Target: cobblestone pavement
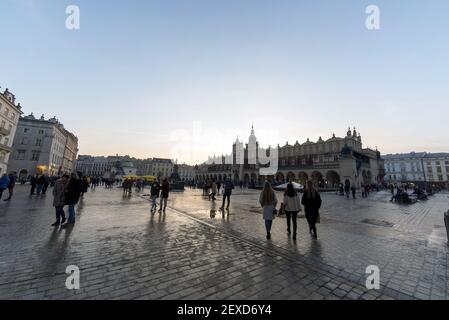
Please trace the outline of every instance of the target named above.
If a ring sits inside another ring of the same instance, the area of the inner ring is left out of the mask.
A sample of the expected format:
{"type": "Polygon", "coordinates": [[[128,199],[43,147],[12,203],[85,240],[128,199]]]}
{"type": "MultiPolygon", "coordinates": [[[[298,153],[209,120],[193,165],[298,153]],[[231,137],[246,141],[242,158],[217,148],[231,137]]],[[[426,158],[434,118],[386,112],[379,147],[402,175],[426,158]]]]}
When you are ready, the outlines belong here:
{"type": "Polygon", "coordinates": [[[296,299],[448,299],[448,273],[447,269],[448,253],[445,243],[442,211],[447,208],[448,194],[435,195],[430,201],[408,206],[399,206],[388,201],[388,194],[372,194],[369,199],[348,200],[332,194],[323,195],[324,202],[318,240],[310,239],[304,218],[300,217],[297,242],[288,239],[284,218],[274,220],[272,241],[265,240],[263,222],[257,202],[258,192],[249,190],[237,190],[233,196],[230,211],[223,216],[217,209],[220,203],[214,204],[194,190],[171,194],[166,214],[150,213],[145,191],[142,196],[123,197],[120,189],[106,190],[100,188],[87,194],[79,206],[76,226],[68,229],[53,228],[54,212],[51,195],[29,197],[27,186],[16,186],[16,197],[10,203],[0,202],[0,299],[296,299]],[[371,263],[380,267],[381,290],[368,290],[365,286],[365,267],[371,263]],[[68,291],[65,286],[67,265],[77,265],[81,272],[81,289],[68,291]]]}

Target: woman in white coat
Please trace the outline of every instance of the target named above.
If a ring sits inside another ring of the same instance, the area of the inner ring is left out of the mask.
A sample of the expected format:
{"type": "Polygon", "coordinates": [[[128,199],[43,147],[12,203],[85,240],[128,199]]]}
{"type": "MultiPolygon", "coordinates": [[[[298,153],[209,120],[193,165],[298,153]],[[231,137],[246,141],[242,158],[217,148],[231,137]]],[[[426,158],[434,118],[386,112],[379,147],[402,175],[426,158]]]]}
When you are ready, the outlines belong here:
{"type": "Polygon", "coordinates": [[[300,206],[301,201],[299,196],[295,190],[293,184],[289,183],[285,192],[282,204],[283,206],[283,210],[285,211],[287,219],[287,231],[290,236],[291,232],[291,222],[293,222],[293,234],[292,239],[296,241],[297,225],[297,215],[301,210],[301,204],[300,206]]]}

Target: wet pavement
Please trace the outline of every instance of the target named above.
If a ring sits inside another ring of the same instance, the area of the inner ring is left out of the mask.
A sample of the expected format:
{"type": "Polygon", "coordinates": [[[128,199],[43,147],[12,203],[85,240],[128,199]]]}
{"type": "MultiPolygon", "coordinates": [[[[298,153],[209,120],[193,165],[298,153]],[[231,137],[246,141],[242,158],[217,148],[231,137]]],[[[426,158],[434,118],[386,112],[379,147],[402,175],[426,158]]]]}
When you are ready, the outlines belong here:
{"type": "Polygon", "coordinates": [[[215,203],[202,196],[200,191],[188,189],[184,192],[171,193],[166,214],[150,213],[147,193],[124,198],[120,189],[106,190],[101,187],[86,194],[78,208],[77,224],[72,228],[60,229],[49,226],[55,220],[51,193],[44,196],[28,196],[28,186],[17,186],[15,199],[8,203],[0,201],[0,298],[5,299],[312,299],[448,299],[449,274],[447,269],[448,259],[443,213],[449,207],[448,193],[437,194],[428,201],[406,206],[389,202],[388,192],[372,193],[368,199],[347,199],[334,194],[324,194],[317,240],[311,238],[303,215],[298,218],[298,236],[295,242],[287,237],[285,218],[279,217],[274,220],[271,241],[266,241],[263,221],[258,204],[258,191],[237,189],[232,196],[230,210],[223,213],[219,211],[221,196],[215,203]],[[381,286],[379,290],[368,290],[365,286],[367,265],[379,266],[381,286]],[[80,290],[68,290],[65,286],[67,265],[77,265],[80,270],[80,290]]]}

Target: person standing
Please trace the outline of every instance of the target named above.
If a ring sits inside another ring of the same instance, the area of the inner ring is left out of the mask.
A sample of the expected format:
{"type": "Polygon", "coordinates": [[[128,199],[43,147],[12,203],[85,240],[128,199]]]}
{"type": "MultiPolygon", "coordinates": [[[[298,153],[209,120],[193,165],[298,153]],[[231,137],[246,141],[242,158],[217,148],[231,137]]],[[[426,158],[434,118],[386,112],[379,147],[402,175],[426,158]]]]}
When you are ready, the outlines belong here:
{"type": "Polygon", "coordinates": [[[267,232],[266,238],[271,240],[271,232],[272,222],[275,216],[276,212],[275,213],[277,203],[277,199],[274,191],[268,181],[266,181],[263,189],[261,193],[259,198],[259,202],[263,209],[263,218],[265,221],[266,232],[267,232]]]}
{"type": "Polygon", "coordinates": [[[226,198],[227,200],[227,204],[226,209],[229,209],[230,202],[230,198],[232,193],[233,188],[234,190],[234,185],[230,178],[226,178],[225,182],[224,183],[224,189],[222,207],[219,209],[223,210],[224,208],[226,198]]]}
{"type": "Polygon", "coordinates": [[[211,189],[211,193],[209,195],[209,201],[211,198],[214,202],[216,200],[215,196],[217,193],[217,185],[214,180],[212,183],[211,189]]]}
{"type": "Polygon", "coordinates": [[[164,178],[161,187],[161,192],[160,207],[159,212],[163,212],[162,211],[165,213],[167,202],[169,195],[170,185],[167,178],[164,178]]]}
{"type": "Polygon", "coordinates": [[[68,206],[69,215],[67,223],[62,226],[66,227],[68,223],[69,224],[75,224],[75,214],[76,216],[75,207],[78,202],[79,202],[82,191],[82,183],[77,174],[78,173],[72,173],[69,181],[65,190],[65,194],[66,202],[68,206]]]}
{"type": "Polygon", "coordinates": [[[10,181],[10,179],[8,175],[4,173],[0,179],[0,200],[2,197],[2,195],[4,191],[5,190],[9,187],[10,181]]]}
{"type": "Polygon", "coordinates": [[[319,218],[319,210],[321,206],[322,201],[320,196],[317,190],[313,186],[312,181],[308,181],[306,189],[302,198],[301,202],[304,207],[305,215],[309,225],[309,229],[312,234],[314,238],[317,238],[316,224],[319,218]]]}
{"type": "Polygon", "coordinates": [[[156,179],[151,186],[151,190],[150,192],[152,204],[151,207],[151,212],[155,211],[157,208],[157,198],[159,197],[160,187],[159,183],[156,179]]]}
{"type": "Polygon", "coordinates": [[[65,213],[63,208],[66,203],[65,194],[67,184],[70,178],[66,173],[60,179],[56,180],[55,184],[53,188],[52,193],[54,198],[53,201],[53,205],[56,211],[56,221],[51,226],[59,226],[60,224],[64,224],[66,220],[65,213]]]}
{"type": "Polygon", "coordinates": [[[297,215],[301,210],[300,199],[297,193],[294,188],[292,183],[289,183],[285,192],[282,204],[287,218],[287,231],[290,236],[291,232],[291,221],[293,224],[293,234],[292,239],[296,241],[297,227],[297,215]]]}
{"type": "Polygon", "coordinates": [[[8,188],[9,194],[8,198],[3,201],[9,201],[13,195],[13,193],[17,178],[15,172],[14,172],[9,175],[10,182],[9,180],[9,183],[8,188]]]}

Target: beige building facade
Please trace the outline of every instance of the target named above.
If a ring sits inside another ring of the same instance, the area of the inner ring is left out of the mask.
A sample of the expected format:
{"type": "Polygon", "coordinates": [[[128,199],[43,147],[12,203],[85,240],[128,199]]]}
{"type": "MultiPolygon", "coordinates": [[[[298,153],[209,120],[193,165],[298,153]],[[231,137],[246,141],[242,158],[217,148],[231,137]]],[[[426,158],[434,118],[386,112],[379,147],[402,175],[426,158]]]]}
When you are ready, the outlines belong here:
{"type": "Polygon", "coordinates": [[[3,93],[0,93],[0,176],[11,171],[9,167],[9,163],[11,155],[13,151],[12,147],[15,134],[17,129],[19,118],[22,113],[20,103],[16,105],[16,100],[15,95],[10,92],[7,88],[3,93]]]}

